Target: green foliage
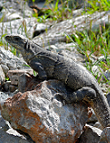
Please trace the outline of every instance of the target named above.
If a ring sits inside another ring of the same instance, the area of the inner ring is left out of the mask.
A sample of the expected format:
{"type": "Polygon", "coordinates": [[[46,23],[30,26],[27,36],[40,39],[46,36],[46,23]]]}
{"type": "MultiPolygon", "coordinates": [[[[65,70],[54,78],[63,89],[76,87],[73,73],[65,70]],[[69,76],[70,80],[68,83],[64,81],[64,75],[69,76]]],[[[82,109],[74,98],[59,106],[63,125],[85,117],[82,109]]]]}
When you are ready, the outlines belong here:
{"type": "Polygon", "coordinates": [[[61,21],[65,19],[73,17],[72,16],[72,9],[71,9],[67,6],[68,4],[68,0],[65,1],[67,2],[64,3],[63,1],[59,7],[59,0],[55,0],[57,1],[55,2],[52,0],[46,0],[46,1],[45,5],[49,8],[42,10],[44,14],[45,15],[39,16],[38,15],[36,12],[32,15],[37,18],[38,22],[44,22],[48,19],[52,21],[54,20],[61,21]],[[66,3],[66,6],[65,4],[66,3]]]}
{"type": "Polygon", "coordinates": [[[110,1],[108,0],[88,0],[88,2],[91,7],[88,7],[88,11],[87,12],[91,14],[97,11],[108,11],[110,8],[110,1]]]}
{"type": "Polygon", "coordinates": [[[5,41],[3,40],[6,35],[7,34],[3,34],[0,39],[0,46],[5,46],[3,47],[7,48],[7,45],[5,41]]]}
{"type": "Polygon", "coordinates": [[[110,32],[109,29],[107,30],[103,33],[101,33],[99,32],[98,34],[92,31],[89,32],[85,31],[81,32],[77,32],[77,34],[73,34],[72,37],[73,39],[79,46],[78,50],[88,58],[88,61],[90,61],[90,57],[93,53],[95,56],[99,56],[104,55],[104,57],[106,61],[106,63],[100,62],[100,67],[104,69],[105,70],[109,69],[110,67],[110,61],[109,63],[110,59],[109,60],[110,50],[109,37],[110,36],[106,37],[108,35],[106,34],[110,32]]]}
{"type": "Polygon", "coordinates": [[[5,80],[8,81],[10,80],[9,77],[5,77],[5,80]]]}
{"type": "Polygon", "coordinates": [[[32,0],[32,2],[35,2],[35,0],[32,0]]]}

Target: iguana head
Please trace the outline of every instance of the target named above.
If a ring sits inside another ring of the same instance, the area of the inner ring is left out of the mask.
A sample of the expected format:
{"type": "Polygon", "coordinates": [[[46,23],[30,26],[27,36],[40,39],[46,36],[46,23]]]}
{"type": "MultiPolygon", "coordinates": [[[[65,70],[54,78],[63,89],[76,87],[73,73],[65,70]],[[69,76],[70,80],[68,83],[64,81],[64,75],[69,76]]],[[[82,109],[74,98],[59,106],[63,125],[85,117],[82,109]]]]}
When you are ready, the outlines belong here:
{"type": "Polygon", "coordinates": [[[22,55],[25,61],[27,62],[34,56],[35,52],[34,48],[32,47],[34,47],[32,43],[26,38],[21,35],[9,35],[5,36],[6,41],[12,46],[18,50],[22,55]]]}
{"type": "Polygon", "coordinates": [[[12,46],[16,48],[16,49],[22,53],[23,51],[24,53],[24,48],[26,44],[28,39],[27,39],[24,37],[20,35],[8,35],[6,36],[5,37],[6,41],[12,46]]]}

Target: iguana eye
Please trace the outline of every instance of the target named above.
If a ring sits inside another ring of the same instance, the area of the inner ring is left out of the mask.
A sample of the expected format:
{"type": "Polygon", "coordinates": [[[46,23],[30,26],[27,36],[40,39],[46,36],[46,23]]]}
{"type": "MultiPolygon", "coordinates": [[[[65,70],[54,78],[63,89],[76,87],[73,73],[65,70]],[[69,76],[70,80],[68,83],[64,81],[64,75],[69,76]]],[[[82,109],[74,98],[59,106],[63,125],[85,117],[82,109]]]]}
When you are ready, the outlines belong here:
{"type": "Polygon", "coordinates": [[[18,41],[19,39],[19,37],[15,37],[15,40],[18,41]]]}

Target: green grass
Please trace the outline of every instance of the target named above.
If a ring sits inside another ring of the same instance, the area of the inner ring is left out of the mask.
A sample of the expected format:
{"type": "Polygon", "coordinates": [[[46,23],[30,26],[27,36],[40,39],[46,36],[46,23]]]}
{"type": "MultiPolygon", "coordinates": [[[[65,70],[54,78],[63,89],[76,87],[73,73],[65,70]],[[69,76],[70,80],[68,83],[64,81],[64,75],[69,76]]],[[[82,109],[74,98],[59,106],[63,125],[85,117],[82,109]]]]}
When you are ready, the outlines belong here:
{"type": "Polygon", "coordinates": [[[59,22],[68,18],[72,18],[72,8],[71,10],[68,6],[68,0],[67,0],[64,2],[62,2],[60,6],[58,5],[59,1],[59,0],[56,1],[56,3],[52,3],[52,0],[46,0],[46,1],[45,5],[49,8],[42,11],[45,13],[45,14],[39,17],[37,13],[36,12],[32,15],[35,17],[36,17],[38,22],[44,22],[48,19],[51,21],[58,21],[59,22]],[[66,2],[66,6],[65,4],[66,2]]]}
{"type": "Polygon", "coordinates": [[[88,0],[89,5],[90,3],[91,8],[88,7],[88,11],[86,11],[90,14],[91,14],[97,11],[108,11],[110,8],[110,1],[108,0],[88,0]]]}

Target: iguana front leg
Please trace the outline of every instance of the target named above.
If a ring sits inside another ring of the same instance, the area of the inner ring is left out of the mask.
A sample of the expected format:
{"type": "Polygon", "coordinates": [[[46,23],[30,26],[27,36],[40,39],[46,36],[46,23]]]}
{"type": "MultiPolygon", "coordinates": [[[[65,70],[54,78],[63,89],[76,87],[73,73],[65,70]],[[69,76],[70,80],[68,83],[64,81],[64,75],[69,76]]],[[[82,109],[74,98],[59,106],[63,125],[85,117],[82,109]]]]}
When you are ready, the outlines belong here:
{"type": "Polygon", "coordinates": [[[37,60],[32,60],[29,64],[33,70],[36,70],[34,71],[38,72],[38,78],[42,80],[46,80],[47,79],[47,75],[41,63],[37,62],[35,61],[37,60]]]}
{"type": "Polygon", "coordinates": [[[89,87],[81,87],[83,88],[79,89],[76,91],[72,93],[73,92],[69,92],[66,96],[66,94],[62,94],[63,98],[68,102],[66,103],[71,103],[80,101],[84,100],[88,102],[94,102],[92,101],[96,98],[96,94],[95,90],[89,87]]]}

